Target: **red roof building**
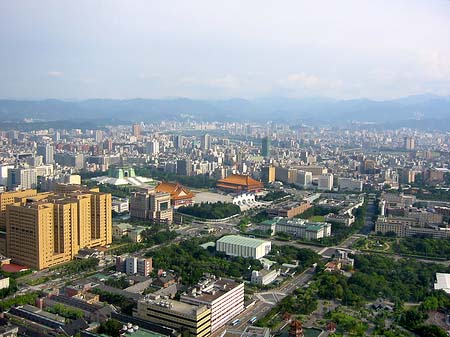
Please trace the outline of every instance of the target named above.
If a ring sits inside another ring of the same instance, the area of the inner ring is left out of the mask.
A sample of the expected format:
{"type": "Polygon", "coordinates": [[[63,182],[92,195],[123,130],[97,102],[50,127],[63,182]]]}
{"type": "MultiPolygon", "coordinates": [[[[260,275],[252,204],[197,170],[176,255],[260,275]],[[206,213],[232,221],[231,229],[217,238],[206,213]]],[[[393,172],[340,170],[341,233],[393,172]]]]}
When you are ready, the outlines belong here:
{"type": "Polygon", "coordinates": [[[194,194],[190,190],[183,186],[177,183],[162,182],[155,188],[156,192],[163,192],[171,194],[171,203],[175,209],[181,206],[190,206],[194,204],[193,200],[194,194]]]}
{"type": "Polygon", "coordinates": [[[216,184],[216,188],[229,192],[239,193],[242,192],[255,192],[263,188],[263,183],[260,182],[246,175],[233,174],[225,178],[218,180],[216,184]]]}

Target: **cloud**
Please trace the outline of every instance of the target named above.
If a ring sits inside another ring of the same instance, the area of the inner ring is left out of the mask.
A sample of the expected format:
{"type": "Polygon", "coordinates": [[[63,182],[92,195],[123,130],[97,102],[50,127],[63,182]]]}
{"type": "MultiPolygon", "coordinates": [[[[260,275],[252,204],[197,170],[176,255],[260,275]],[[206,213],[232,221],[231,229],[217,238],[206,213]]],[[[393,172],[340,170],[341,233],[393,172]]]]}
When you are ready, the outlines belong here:
{"type": "Polygon", "coordinates": [[[59,71],[50,71],[46,74],[50,77],[62,77],[64,75],[63,72],[59,71]]]}
{"type": "Polygon", "coordinates": [[[308,74],[303,72],[301,73],[296,73],[290,74],[286,77],[278,81],[279,84],[290,88],[300,88],[316,90],[331,89],[337,89],[341,87],[343,83],[341,80],[337,80],[322,78],[318,76],[313,74],[308,74]]]}
{"type": "Polygon", "coordinates": [[[241,87],[244,81],[244,80],[231,74],[227,74],[222,76],[210,78],[203,77],[201,78],[193,76],[189,76],[183,77],[178,80],[178,83],[182,85],[196,85],[204,87],[208,87],[226,89],[237,89],[241,87]]]}

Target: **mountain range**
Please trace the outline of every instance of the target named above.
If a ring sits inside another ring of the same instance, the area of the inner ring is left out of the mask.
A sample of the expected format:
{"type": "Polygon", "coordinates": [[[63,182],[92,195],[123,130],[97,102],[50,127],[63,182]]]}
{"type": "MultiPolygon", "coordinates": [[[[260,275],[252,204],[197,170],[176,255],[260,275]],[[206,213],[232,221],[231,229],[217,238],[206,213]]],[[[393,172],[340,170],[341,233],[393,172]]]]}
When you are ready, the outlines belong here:
{"type": "Polygon", "coordinates": [[[109,120],[134,121],[148,122],[166,120],[227,121],[250,121],[259,122],[272,121],[318,125],[340,125],[351,122],[368,123],[387,125],[394,124],[400,126],[426,126],[432,128],[448,129],[450,125],[450,96],[440,96],[424,94],[390,100],[378,101],[366,99],[339,100],[321,97],[313,98],[294,98],[276,97],[253,99],[200,100],[184,98],[156,99],[95,99],[72,101],[51,99],[45,100],[0,100],[0,120],[14,123],[28,119],[39,121],[74,120],[81,121],[109,120]]]}

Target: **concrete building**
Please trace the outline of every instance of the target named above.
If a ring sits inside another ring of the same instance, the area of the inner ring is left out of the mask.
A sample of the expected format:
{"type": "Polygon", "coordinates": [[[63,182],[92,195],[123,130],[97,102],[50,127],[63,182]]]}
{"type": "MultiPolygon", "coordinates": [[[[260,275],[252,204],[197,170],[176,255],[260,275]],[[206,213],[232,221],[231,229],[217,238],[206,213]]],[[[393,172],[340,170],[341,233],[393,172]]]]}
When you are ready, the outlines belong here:
{"type": "Polygon", "coordinates": [[[262,181],[266,183],[271,183],[275,181],[276,179],[276,168],[273,166],[266,166],[262,168],[261,177],[262,181]]]}
{"type": "Polygon", "coordinates": [[[13,168],[8,170],[7,186],[9,190],[19,189],[32,189],[37,187],[37,173],[36,169],[32,168],[13,168]]]}
{"type": "Polygon", "coordinates": [[[211,136],[208,134],[206,134],[201,137],[201,148],[203,151],[207,151],[211,149],[211,136]]]}
{"type": "Polygon", "coordinates": [[[251,276],[251,283],[253,284],[262,285],[266,285],[270,284],[275,281],[278,276],[280,275],[280,271],[275,269],[273,270],[263,269],[259,271],[253,270],[251,276]]]}
{"type": "Polygon", "coordinates": [[[333,174],[329,173],[325,174],[322,174],[318,179],[318,189],[321,190],[325,191],[329,191],[333,189],[333,174]]]}
{"type": "Polygon", "coordinates": [[[412,137],[404,137],[404,148],[407,150],[414,150],[415,148],[415,139],[412,137]]]}
{"type": "Polygon", "coordinates": [[[134,138],[135,136],[138,141],[141,137],[141,124],[133,124],[132,127],[132,131],[134,138]]]}
{"type": "Polygon", "coordinates": [[[39,155],[43,157],[43,162],[46,164],[53,164],[54,162],[54,150],[53,145],[46,143],[48,144],[43,144],[38,146],[37,149],[37,155],[39,155]]]}
{"type": "Polygon", "coordinates": [[[155,324],[161,325],[181,331],[186,331],[190,336],[199,337],[203,337],[210,336],[211,332],[211,310],[204,305],[199,306],[168,299],[161,299],[157,297],[153,299],[146,299],[138,301],[137,308],[133,313],[133,316],[155,324]]]}
{"type": "Polygon", "coordinates": [[[311,172],[306,171],[302,170],[298,170],[297,173],[297,180],[295,184],[304,188],[307,188],[311,186],[312,184],[312,180],[313,176],[311,172]]]}
{"type": "Polygon", "coordinates": [[[282,182],[286,184],[292,184],[296,182],[297,180],[297,170],[292,168],[288,168],[278,167],[276,169],[276,180],[282,182]]]}
{"type": "Polygon", "coordinates": [[[152,258],[144,258],[132,256],[117,256],[115,261],[116,265],[116,271],[124,272],[129,275],[134,275],[136,274],[141,276],[148,277],[153,270],[152,262],[152,258]]]}
{"type": "Polygon", "coordinates": [[[339,178],[338,181],[338,186],[340,191],[344,191],[361,192],[363,187],[363,184],[361,180],[349,178],[339,178]]]}
{"type": "Polygon", "coordinates": [[[191,176],[192,174],[192,164],[191,160],[187,159],[183,159],[181,160],[177,160],[177,173],[178,175],[191,176]]]}
{"type": "Polygon", "coordinates": [[[280,203],[275,206],[267,210],[269,216],[274,217],[281,217],[292,218],[304,212],[312,206],[308,201],[304,202],[289,201],[280,203]]]}
{"type": "Polygon", "coordinates": [[[151,189],[140,189],[137,191],[132,193],[130,199],[130,217],[153,221],[157,223],[172,223],[173,219],[173,209],[171,203],[171,194],[164,192],[157,192],[151,189]]]}
{"type": "Polygon", "coordinates": [[[124,213],[129,211],[129,201],[127,198],[123,198],[113,197],[112,200],[112,210],[117,213],[124,213]]]}
{"type": "Polygon", "coordinates": [[[10,282],[10,281],[9,277],[6,277],[0,276],[0,291],[1,289],[5,289],[9,288],[10,282]]]}
{"type": "Polygon", "coordinates": [[[204,305],[211,309],[211,331],[212,333],[220,328],[244,310],[244,283],[239,283],[229,279],[217,279],[213,276],[211,277],[205,277],[194,287],[187,293],[181,295],[180,299],[182,302],[199,305],[204,305]]]}
{"type": "Polygon", "coordinates": [[[258,259],[268,254],[271,250],[271,242],[258,239],[245,237],[236,235],[228,235],[223,237],[216,241],[216,250],[230,256],[241,256],[241,257],[258,259]]]}
{"type": "Polygon", "coordinates": [[[107,245],[112,242],[111,194],[79,189],[66,194],[48,193],[42,193],[32,197],[27,197],[6,206],[6,252],[13,262],[39,270],[63,263],[72,260],[80,249],[107,245]]]}
{"type": "Polygon", "coordinates": [[[434,289],[437,290],[442,290],[448,294],[450,294],[450,274],[444,273],[436,273],[436,282],[434,285],[434,289]]]}
{"type": "Polygon", "coordinates": [[[155,155],[159,153],[160,145],[158,141],[154,140],[153,140],[146,144],[146,153],[151,155],[155,155]]]}
{"type": "Polygon", "coordinates": [[[261,139],[263,140],[262,141],[261,154],[264,157],[270,157],[271,151],[271,140],[269,137],[265,137],[261,139]]]}
{"type": "Polygon", "coordinates": [[[34,189],[27,189],[29,190],[17,191],[13,191],[0,193],[0,229],[5,231],[6,227],[6,207],[9,205],[13,204],[16,200],[16,199],[29,197],[36,196],[38,192],[34,189]]]}
{"type": "Polygon", "coordinates": [[[286,233],[298,238],[309,240],[316,240],[322,238],[331,236],[331,224],[324,222],[310,222],[306,220],[297,218],[291,219],[278,217],[272,220],[267,220],[260,224],[263,230],[272,229],[272,235],[279,233],[286,233]]]}

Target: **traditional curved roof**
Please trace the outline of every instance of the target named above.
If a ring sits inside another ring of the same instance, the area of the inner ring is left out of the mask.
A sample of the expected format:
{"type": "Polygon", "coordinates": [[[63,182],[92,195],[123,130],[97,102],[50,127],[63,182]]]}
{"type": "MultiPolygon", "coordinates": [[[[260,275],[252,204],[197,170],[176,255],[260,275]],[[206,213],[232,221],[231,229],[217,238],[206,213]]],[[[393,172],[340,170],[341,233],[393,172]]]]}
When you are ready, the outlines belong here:
{"type": "Polygon", "coordinates": [[[262,183],[258,181],[247,175],[233,174],[223,179],[218,180],[217,182],[217,186],[232,185],[244,186],[251,187],[262,187],[263,185],[262,183]]]}
{"type": "Polygon", "coordinates": [[[185,199],[189,199],[194,197],[194,195],[190,190],[183,186],[177,183],[163,182],[162,182],[154,189],[158,192],[161,192],[170,193],[172,199],[177,200],[185,199]]]}

